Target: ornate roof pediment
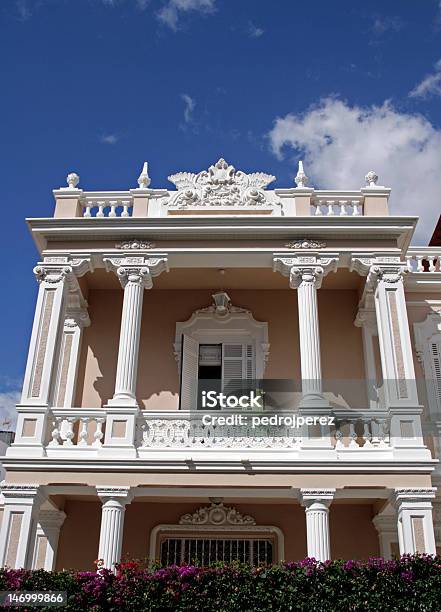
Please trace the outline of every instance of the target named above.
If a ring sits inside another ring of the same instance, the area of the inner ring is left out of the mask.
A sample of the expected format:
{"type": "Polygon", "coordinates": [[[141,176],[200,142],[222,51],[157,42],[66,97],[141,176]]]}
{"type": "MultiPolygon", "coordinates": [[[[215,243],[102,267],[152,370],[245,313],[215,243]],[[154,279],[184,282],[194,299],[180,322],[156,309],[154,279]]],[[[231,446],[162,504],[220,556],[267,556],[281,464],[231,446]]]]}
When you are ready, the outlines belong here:
{"type": "Polygon", "coordinates": [[[191,206],[260,206],[268,202],[264,190],[269,184],[275,180],[275,176],[259,172],[248,174],[237,170],[222,158],[217,163],[209,167],[208,171],[202,171],[198,173],[181,172],[167,177],[177,188],[177,192],[173,194],[168,204],[170,207],[185,208],[191,206]]]}

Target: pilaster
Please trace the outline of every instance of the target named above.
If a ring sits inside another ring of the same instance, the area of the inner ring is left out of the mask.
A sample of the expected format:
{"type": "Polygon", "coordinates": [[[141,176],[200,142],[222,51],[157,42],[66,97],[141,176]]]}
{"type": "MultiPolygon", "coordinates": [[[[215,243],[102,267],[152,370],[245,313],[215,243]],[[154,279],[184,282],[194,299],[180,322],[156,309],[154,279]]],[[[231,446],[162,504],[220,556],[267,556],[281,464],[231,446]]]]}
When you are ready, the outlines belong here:
{"type": "Polygon", "coordinates": [[[4,509],[0,533],[0,567],[7,566],[11,568],[32,568],[33,553],[32,544],[36,529],[36,519],[41,503],[45,500],[39,485],[33,484],[9,484],[3,483],[0,488],[4,498],[4,509]]]}
{"type": "Polygon", "coordinates": [[[51,404],[54,392],[57,357],[59,353],[66,308],[69,293],[80,292],[77,279],[91,269],[90,259],[71,259],[65,255],[55,257],[47,257],[33,269],[39,283],[39,289],[24,380],[21,402],[17,407],[18,416],[15,441],[7,450],[8,457],[24,451],[18,447],[26,447],[26,454],[30,456],[44,456],[43,448],[48,408],[51,404]]]}
{"type": "Polygon", "coordinates": [[[436,488],[398,488],[394,490],[393,501],[397,510],[398,528],[398,537],[400,550],[400,554],[413,554],[417,553],[436,554],[436,550],[432,512],[432,500],[435,498],[436,488]]]}
{"type": "Polygon", "coordinates": [[[378,533],[380,552],[381,557],[387,560],[391,559],[393,554],[392,545],[398,543],[397,520],[396,515],[389,515],[381,513],[375,516],[372,521],[378,533]]]}
{"type": "Polygon", "coordinates": [[[41,509],[38,515],[38,522],[36,530],[32,566],[33,569],[44,569],[47,571],[51,571],[55,569],[56,557],[61,526],[62,526],[67,515],[63,512],[55,509],[41,509]]]}

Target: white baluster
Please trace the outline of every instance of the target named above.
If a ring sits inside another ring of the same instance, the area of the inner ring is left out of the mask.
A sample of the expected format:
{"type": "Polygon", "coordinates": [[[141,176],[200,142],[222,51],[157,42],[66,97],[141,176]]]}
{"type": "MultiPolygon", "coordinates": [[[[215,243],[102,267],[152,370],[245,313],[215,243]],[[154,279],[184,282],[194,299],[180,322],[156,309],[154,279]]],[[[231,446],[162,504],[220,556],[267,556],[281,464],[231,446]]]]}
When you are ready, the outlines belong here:
{"type": "Polygon", "coordinates": [[[429,263],[429,272],[433,272],[436,271],[436,260],[435,256],[428,256],[427,259],[429,263]]]}
{"type": "Polygon", "coordinates": [[[336,443],[335,447],[336,449],[340,448],[344,448],[343,438],[343,434],[340,428],[340,426],[339,425],[335,432],[336,443]]]}
{"type": "Polygon", "coordinates": [[[406,256],[407,269],[409,272],[413,272],[413,264],[412,266],[413,260],[413,256],[406,256]]]}
{"type": "Polygon", "coordinates": [[[349,423],[349,436],[351,440],[349,444],[349,447],[356,447],[358,448],[357,438],[357,434],[355,430],[355,426],[353,422],[349,423]]]}
{"type": "Polygon", "coordinates": [[[117,216],[116,212],[116,208],[118,203],[117,201],[111,201],[109,202],[110,206],[110,211],[108,216],[112,218],[116,217],[117,216]]]}
{"type": "Polygon", "coordinates": [[[128,210],[130,203],[129,201],[122,201],[123,209],[122,214],[121,212],[121,217],[129,217],[129,214],[128,210]]]}
{"type": "Polygon", "coordinates": [[[51,434],[52,439],[50,443],[49,442],[49,446],[59,446],[60,444],[60,433],[61,417],[56,417],[54,421],[53,422],[53,428],[51,434]]]}
{"type": "Polygon", "coordinates": [[[87,202],[84,207],[83,216],[84,217],[89,218],[92,216],[91,213],[92,204],[91,202],[87,202]]]}
{"type": "Polygon", "coordinates": [[[417,270],[418,272],[422,272],[424,271],[423,260],[423,256],[419,255],[416,256],[417,264],[417,270]]]}
{"type": "Polygon", "coordinates": [[[333,216],[335,215],[334,208],[334,201],[332,200],[328,200],[327,203],[328,210],[327,215],[329,216],[333,216]]]}
{"type": "Polygon", "coordinates": [[[365,442],[363,448],[368,448],[373,446],[371,441],[372,439],[372,435],[370,429],[370,423],[366,421],[364,424],[364,429],[363,438],[365,442]]]}
{"type": "Polygon", "coordinates": [[[357,200],[353,200],[352,203],[353,209],[352,216],[359,216],[361,215],[360,206],[360,202],[357,200]]]}
{"type": "Polygon", "coordinates": [[[70,418],[66,419],[68,426],[68,428],[66,432],[66,438],[63,443],[64,446],[73,446],[74,431],[73,430],[74,423],[77,421],[77,417],[68,417],[70,418]]]}
{"type": "Polygon", "coordinates": [[[97,202],[98,206],[98,210],[96,216],[98,218],[102,218],[106,215],[104,215],[104,209],[105,203],[104,201],[101,201],[97,202]]]}
{"type": "Polygon", "coordinates": [[[322,201],[320,200],[318,200],[315,205],[316,209],[315,214],[315,216],[322,216],[323,214],[321,207],[322,205],[322,201]]]}
{"type": "Polygon", "coordinates": [[[347,206],[347,201],[343,200],[342,199],[339,203],[340,207],[340,216],[346,216],[348,215],[347,206]]]}
{"type": "Polygon", "coordinates": [[[94,447],[99,447],[103,446],[101,441],[104,435],[102,429],[103,423],[105,422],[105,418],[101,417],[97,418],[96,419],[96,430],[94,434],[94,438],[95,440],[93,444],[94,447]]]}
{"type": "Polygon", "coordinates": [[[81,417],[80,420],[81,425],[81,429],[79,435],[79,439],[78,446],[87,446],[88,444],[87,438],[88,434],[87,426],[90,419],[87,417],[81,417]]]}

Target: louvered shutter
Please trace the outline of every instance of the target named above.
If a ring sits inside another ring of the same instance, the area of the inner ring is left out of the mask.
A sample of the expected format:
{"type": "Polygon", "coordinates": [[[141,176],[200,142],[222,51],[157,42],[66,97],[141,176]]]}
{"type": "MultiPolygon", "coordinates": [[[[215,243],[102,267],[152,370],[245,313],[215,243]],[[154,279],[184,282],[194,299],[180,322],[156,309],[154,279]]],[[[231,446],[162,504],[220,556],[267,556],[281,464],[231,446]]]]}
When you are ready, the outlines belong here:
{"type": "Polygon", "coordinates": [[[199,357],[199,342],[184,334],[182,337],[181,350],[181,370],[180,393],[180,410],[189,410],[197,408],[197,395],[198,379],[199,357]]]}
{"type": "Polygon", "coordinates": [[[231,393],[249,390],[252,381],[255,377],[255,366],[253,346],[249,344],[237,343],[231,344],[223,344],[222,359],[222,379],[224,392],[231,393]]]}
{"type": "Polygon", "coordinates": [[[433,383],[434,394],[436,398],[438,410],[438,412],[441,408],[441,342],[432,342],[430,346],[432,361],[433,383]]]}

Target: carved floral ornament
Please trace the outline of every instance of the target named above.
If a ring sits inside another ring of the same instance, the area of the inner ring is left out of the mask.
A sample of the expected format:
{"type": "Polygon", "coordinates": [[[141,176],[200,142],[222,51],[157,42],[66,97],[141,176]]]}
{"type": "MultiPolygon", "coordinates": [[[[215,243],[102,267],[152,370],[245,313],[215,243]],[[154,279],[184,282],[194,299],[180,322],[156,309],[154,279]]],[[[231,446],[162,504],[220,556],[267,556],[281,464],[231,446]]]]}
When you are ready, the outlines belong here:
{"type": "Polygon", "coordinates": [[[214,502],[209,506],[200,508],[193,513],[184,514],[179,521],[179,525],[211,525],[215,526],[224,525],[248,525],[252,526],[256,525],[255,519],[249,515],[243,515],[237,511],[234,507],[228,507],[219,502],[214,502]]]}
{"type": "Polygon", "coordinates": [[[285,246],[286,248],[293,249],[321,249],[326,247],[326,243],[322,241],[317,240],[305,239],[289,242],[285,246]]]}
{"type": "Polygon", "coordinates": [[[267,201],[264,189],[275,180],[275,176],[259,172],[248,174],[241,171],[236,171],[235,167],[229,164],[222,158],[207,170],[197,173],[182,172],[169,176],[169,180],[177,187],[177,193],[173,194],[169,202],[169,207],[185,208],[189,206],[263,206],[267,201]]]}
{"type": "Polygon", "coordinates": [[[115,245],[117,249],[126,250],[141,250],[146,249],[146,250],[150,249],[155,248],[155,244],[151,242],[134,239],[131,239],[118,243],[115,245]]]}

